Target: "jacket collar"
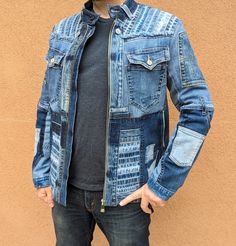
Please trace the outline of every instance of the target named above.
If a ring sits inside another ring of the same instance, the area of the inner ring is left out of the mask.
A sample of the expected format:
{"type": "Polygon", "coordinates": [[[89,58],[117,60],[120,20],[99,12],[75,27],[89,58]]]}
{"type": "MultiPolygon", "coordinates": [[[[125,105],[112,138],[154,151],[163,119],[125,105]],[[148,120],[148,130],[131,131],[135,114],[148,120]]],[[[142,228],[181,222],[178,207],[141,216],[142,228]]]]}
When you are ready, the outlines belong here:
{"type": "MultiPolygon", "coordinates": [[[[125,0],[119,5],[117,5],[107,4],[108,8],[108,12],[110,16],[110,17],[114,18],[117,15],[118,18],[123,19],[125,14],[127,15],[129,19],[132,19],[134,17],[134,13],[138,4],[137,3],[135,0],[125,0]]],[[[84,5],[81,11],[82,15],[82,20],[90,24],[95,24],[95,23],[99,17],[99,15],[93,11],[93,4],[92,0],[87,0],[84,4],[84,5]]]]}

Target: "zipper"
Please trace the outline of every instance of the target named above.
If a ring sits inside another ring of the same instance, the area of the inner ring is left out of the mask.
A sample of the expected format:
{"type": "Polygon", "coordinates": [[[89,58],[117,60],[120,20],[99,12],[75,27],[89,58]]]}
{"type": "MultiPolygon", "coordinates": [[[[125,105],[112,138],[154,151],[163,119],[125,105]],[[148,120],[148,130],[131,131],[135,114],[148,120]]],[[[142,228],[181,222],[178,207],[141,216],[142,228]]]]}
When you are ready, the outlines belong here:
{"type": "Polygon", "coordinates": [[[164,109],[162,112],[163,123],[162,132],[162,140],[163,148],[165,148],[164,134],[165,132],[165,120],[164,109]]]}
{"type": "MultiPolygon", "coordinates": [[[[88,27],[86,27],[86,30],[84,35],[85,39],[81,40],[81,41],[79,45],[85,41],[86,43],[86,41],[92,34],[86,38],[86,34],[88,33],[88,27]]],[[[64,157],[65,155],[64,162],[65,164],[66,159],[66,155],[67,143],[69,138],[69,134],[67,134],[67,137],[65,147],[65,152],[64,157]]],[[[73,119],[72,136],[71,135],[72,141],[73,144],[73,136],[74,126],[75,118],[75,114],[74,112],[73,119]]],[[[76,70],[77,71],[76,76],[75,82],[76,84],[76,91],[77,89],[77,85],[78,71],[76,70]]],[[[69,164],[71,160],[71,156],[70,154],[70,158],[67,169],[67,174],[70,174],[68,173],[69,171],[69,164]]],[[[71,98],[69,101],[68,112],[69,115],[69,111],[71,103],[71,98]]],[[[68,128],[70,124],[69,118],[70,120],[70,118],[68,115],[68,128]]],[[[77,97],[79,96],[76,96],[75,104],[76,106],[77,101],[77,97]]],[[[79,36],[80,32],[80,30],[77,34],[77,38],[79,36]]],[[[61,192],[62,186],[61,187],[59,197],[61,196],[61,192]]],[[[80,59],[82,55],[82,50],[79,58],[80,59]]],[[[78,69],[78,64],[74,67],[77,67],[78,69]]],[[[70,92],[71,94],[71,91],[70,92]]],[[[77,91],[76,92],[77,94],[77,91]]]]}
{"type": "Polygon", "coordinates": [[[111,91],[110,87],[111,83],[110,78],[110,72],[111,68],[110,63],[110,57],[111,53],[110,51],[111,35],[112,29],[113,29],[116,18],[115,19],[113,22],[109,32],[108,52],[108,85],[109,83],[108,90],[108,95],[107,108],[106,125],[106,136],[105,153],[105,178],[103,190],[103,195],[101,201],[101,205],[100,212],[105,212],[105,204],[106,184],[106,180],[107,164],[108,152],[107,154],[108,138],[108,133],[110,113],[110,107],[111,95],[110,91],[111,91]]]}

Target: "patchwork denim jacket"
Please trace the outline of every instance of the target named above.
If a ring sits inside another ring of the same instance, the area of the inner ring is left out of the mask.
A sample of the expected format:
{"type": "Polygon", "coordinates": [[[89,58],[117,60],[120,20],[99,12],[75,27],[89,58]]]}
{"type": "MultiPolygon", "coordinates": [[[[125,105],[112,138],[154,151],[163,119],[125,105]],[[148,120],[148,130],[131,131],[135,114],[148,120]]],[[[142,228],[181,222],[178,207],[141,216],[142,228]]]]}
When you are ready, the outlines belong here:
{"type": "MultiPolygon", "coordinates": [[[[103,197],[101,201],[101,212],[108,206],[115,206],[124,198],[146,183],[157,196],[166,201],[181,187],[198,156],[210,128],[210,124],[213,116],[214,108],[206,81],[197,61],[195,54],[182,20],[171,13],[131,0],[126,0],[120,5],[108,5],[109,15],[114,18],[109,35],[108,58],[108,80],[109,84],[106,126],[106,152],[103,197]],[[167,99],[167,88],[174,105],[179,112],[179,119],[171,136],[169,138],[169,115],[167,99]]],[[[86,42],[93,34],[95,30],[95,24],[99,16],[91,10],[92,1],[88,0],[80,11],[72,16],[66,17],[53,26],[50,35],[48,52],[45,57],[47,64],[40,97],[38,101],[35,140],[35,148],[32,166],[32,177],[35,188],[52,186],[54,200],[65,206],[67,205],[67,184],[72,150],[77,94],[77,79],[80,60],[86,42]]]]}

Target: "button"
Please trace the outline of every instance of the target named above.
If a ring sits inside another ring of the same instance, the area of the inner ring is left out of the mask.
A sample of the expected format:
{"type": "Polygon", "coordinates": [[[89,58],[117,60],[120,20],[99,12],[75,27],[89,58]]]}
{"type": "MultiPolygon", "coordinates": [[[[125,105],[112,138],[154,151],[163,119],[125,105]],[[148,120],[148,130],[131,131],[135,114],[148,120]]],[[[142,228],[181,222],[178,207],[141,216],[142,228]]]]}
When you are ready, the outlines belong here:
{"type": "Polygon", "coordinates": [[[150,65],[152,65],[152,61],[151,60],[147,60],[147,64],[150,65]]]}
{"type": "Polygon", "coordinates": [[[118,34],[122,33],[120,32],[122,31],[118,28],[116,28],[115,32],[118,34]]]}
{"type": "Polygon", "coordinates": [[[148,54],[148,58],[147,63],[148,65],[152,65],[152,61],[149,56],[148,54]]]}
{"type": "Polygon", "coordinates": [[[89,15],[89,17],[92,21],[94,18],[94,16],[93,15],[89,15]]]}
{"type": "Polygon", "coordinates": [[[54,63],[55,62],[55,58],[54,57],[50,59],[50,63],[54,63]]]}

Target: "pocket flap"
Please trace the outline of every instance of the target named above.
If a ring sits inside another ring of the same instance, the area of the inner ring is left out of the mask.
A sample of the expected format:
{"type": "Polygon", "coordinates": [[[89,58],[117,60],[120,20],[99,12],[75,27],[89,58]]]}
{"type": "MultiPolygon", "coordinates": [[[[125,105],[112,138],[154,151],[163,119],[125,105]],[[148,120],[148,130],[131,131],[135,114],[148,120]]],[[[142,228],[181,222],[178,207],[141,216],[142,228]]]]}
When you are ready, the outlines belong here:
{"type": "Polygon", "coordinates": [[[167,47],[155,47],[157,48],[138,49],[131,52],[127,53],[127,57],[130,63],[136,64],[140,64],[147,68],[151,70],[158,64],[163,62],[166,61],[170,60],[169,48],[167,47]]]}
{"type": "Polygon", "coordinates": [[[46,56],[45,57],[45,58],[48,62],[49,67],[51,67],[55,65],[56,63],[56,65],[60,65],[64,56],[65,56],[65,54],[56,50],[50,49],[49,50],[46,56]]]}

